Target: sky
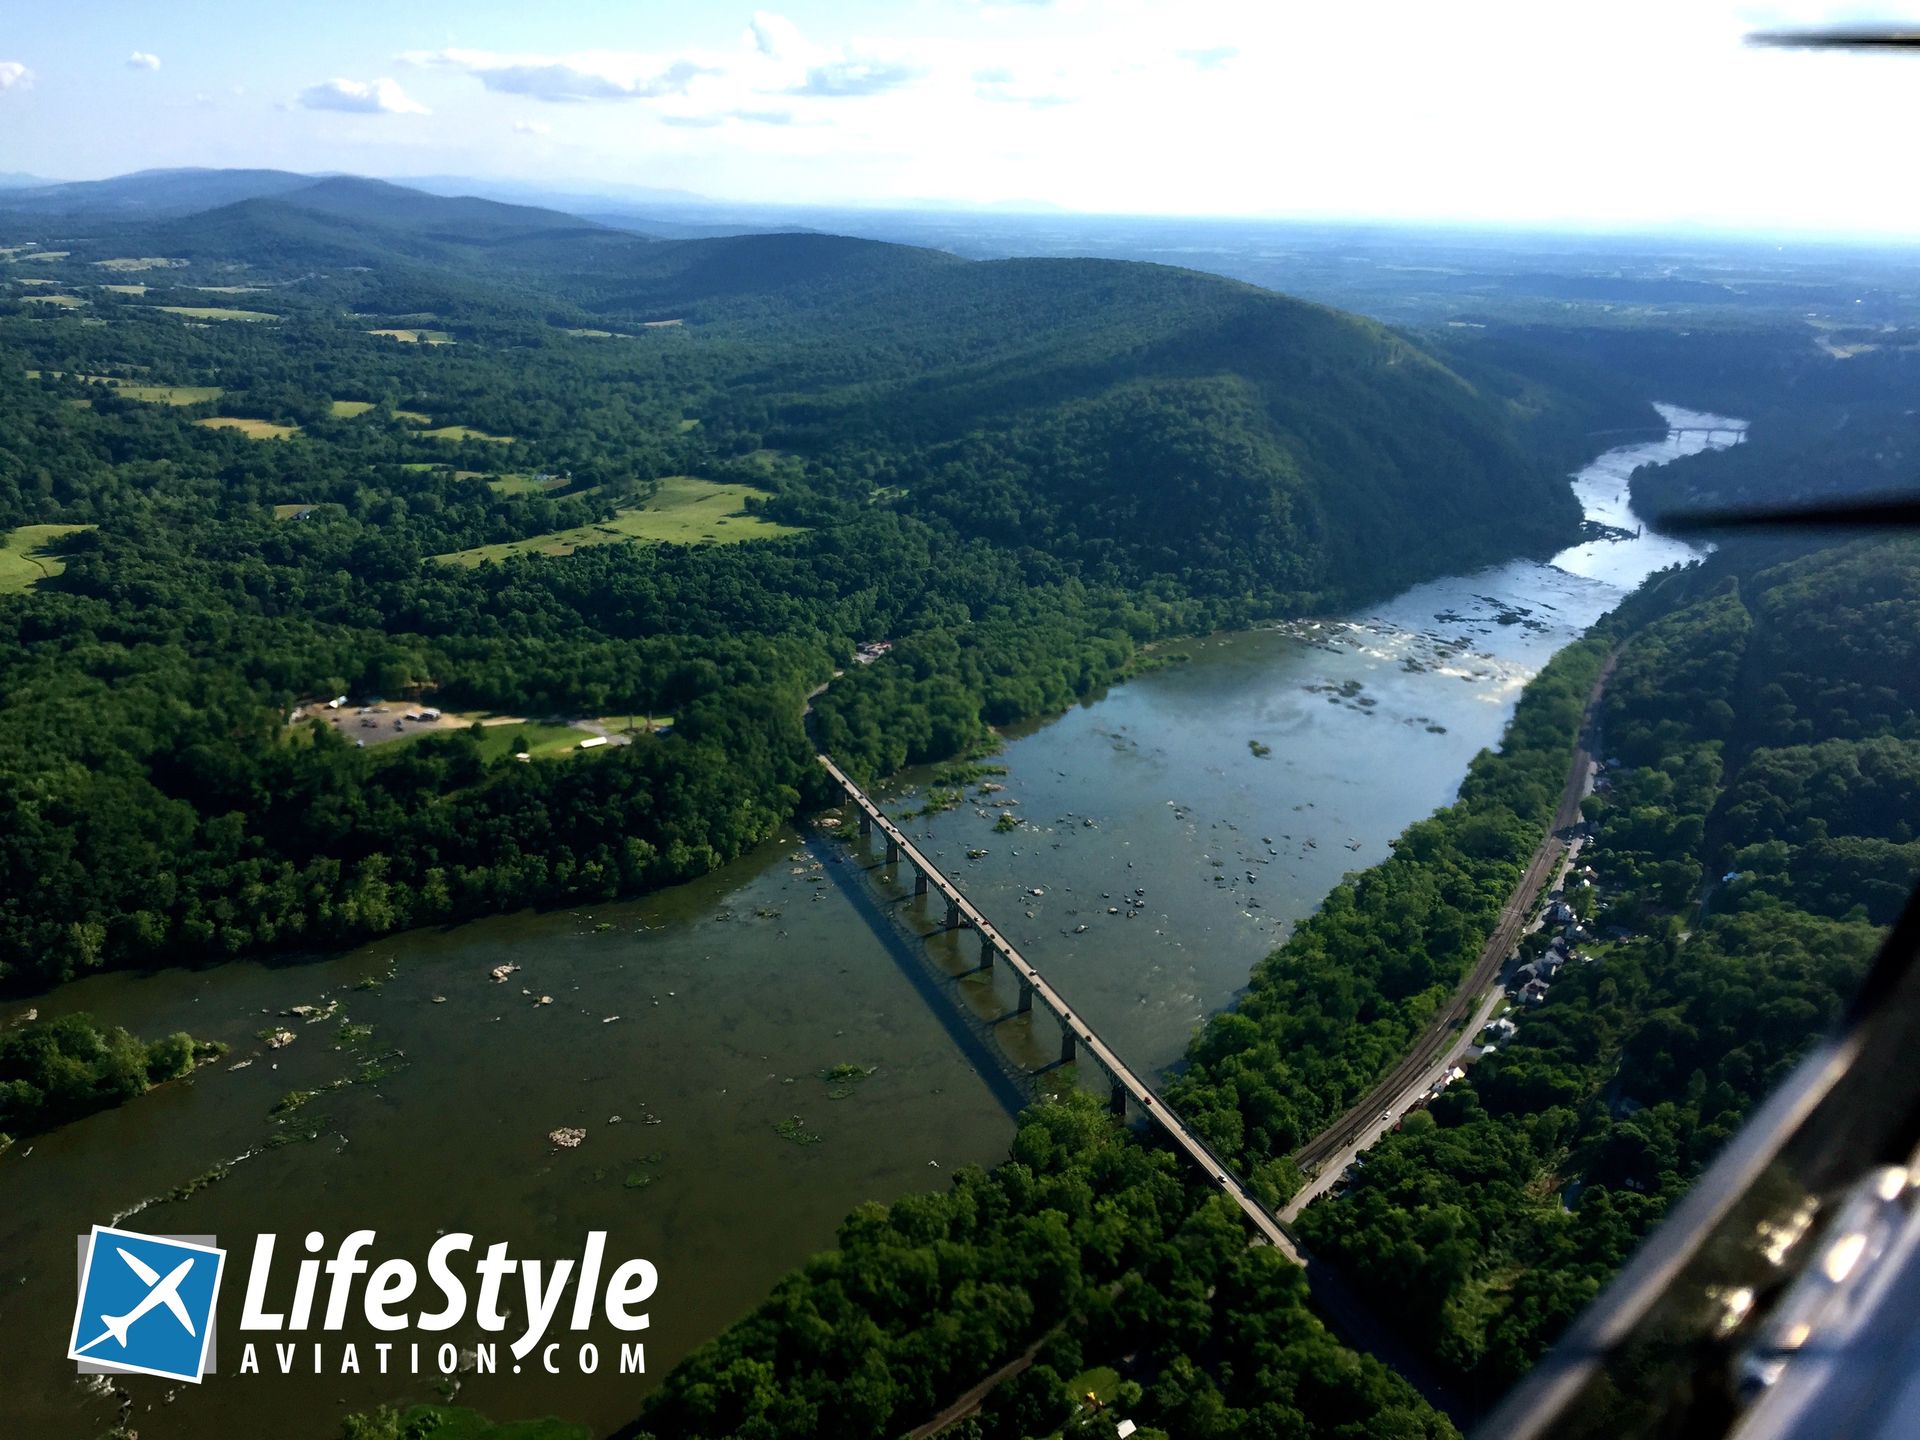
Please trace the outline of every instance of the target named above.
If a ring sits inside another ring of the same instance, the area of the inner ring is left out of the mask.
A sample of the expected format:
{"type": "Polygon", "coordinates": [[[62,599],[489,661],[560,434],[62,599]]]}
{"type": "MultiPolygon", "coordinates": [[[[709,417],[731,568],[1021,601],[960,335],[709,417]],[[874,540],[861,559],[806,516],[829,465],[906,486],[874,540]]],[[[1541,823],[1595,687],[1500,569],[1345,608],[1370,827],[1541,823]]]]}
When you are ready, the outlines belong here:
{"type": "Polygon", "coordinates": [[[776,9],[636,0],[382,0],[169,0],[85,0],[79,4],[15,4],[0,31],[0,170],[77,180],[160,166],[258,166],[385,176],[463,175],[568,188],[647,185],[733,200],[817,204],[1022,203],[1101,213],[1381,219],[1616,228],[1798,229],[1920,237],[1920,186],[1911,181],[1920,55],[1786,52],[1743,45],[1752,29],[1900,17],[1806,0],[1613,0],[1588,6],[1550,0],[787,0],[776,9]]]}

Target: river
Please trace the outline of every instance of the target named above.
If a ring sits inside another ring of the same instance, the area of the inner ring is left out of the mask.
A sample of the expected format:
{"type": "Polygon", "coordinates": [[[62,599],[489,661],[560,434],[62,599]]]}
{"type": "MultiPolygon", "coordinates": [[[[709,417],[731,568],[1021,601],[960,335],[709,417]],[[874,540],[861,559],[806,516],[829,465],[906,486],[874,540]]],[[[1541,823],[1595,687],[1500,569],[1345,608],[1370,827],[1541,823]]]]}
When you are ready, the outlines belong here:
{"type": "MultiPolygon", "coordinates": [[[[527,1255],[572,1256],[589,1228],[609,1230],[609,1252],[652,1257],[662,1272],[646,1340],[648,1376],[463,1375],[459,1401],[506,1418],[552,1412],[608,1430],[625,1421],[671,1363],[755,1306],[778,1276],[826,1245],[853,1206],[937,1184],[957,1166],[998,1161],[1012,1132],[1004,1079],[950,1002],[955,992],[982,1022],[1012,1008],[983,976],[939,986],[902,932],[930,924],[900,892],[880,892],[821,839],[784,835],[717,874],[639,901],[409,933],[338,955],[87,978],[33,1001],[43,1016],[82,1010],[150,1036],[180,1028],[233,1045],[227,1059],[127,1105],[17,1146],[0,1164],[0,1432],[88,1440],[115,1421],[121,1399],[62,1360],[74,1293],[75,1235],[114,1218],[151,1233],[237,1236],[378,1230],[376,1253],[422,1257],[437,1231],[464,1230],[527,1255]],[[269,1113],[293,1090],[321,1090],[286,1122],[269,1113]],[[396,1050],[383,1077],[321,1092],[396,1050]],[[561,1125],[586,1129],[578,1148],[556,1148],[546,1137],[561,1125]],[[311,1024],[284,1011],[336,1003],[336,1012],[311,1024]],[[162,1198],[224,1165],[224,1174],[182,1198],[162,1198]],[[258,1037],[282,1025],[297,1038],[275,1050],[258,1037]],[[871,1071],[863,1080],[827,1077],[838,1064],[871,1071]],[[261,1148],[295,1127],[316,1137],[261,1148]]],[[[1376,862],[1407,823],[1450,801],[1473,753],[1497,740],[1519,690],[1548,658],[1652,571],[1694,553],[1666,536],[1639,535],[1420,585],[1361,613],[1177,643],[1186,656],[1006,741],[997,790],[907,827],[1137,1070],[1173,1063],[1204,1016],[1230,1002],[1255,963],[1348,872],[1376,862]]],[[[216,1376],[197,1388],[132,1377],[130,1423],[147,1440],[215,1434],[330,1438],[344,1409],[438,1398],[429,1375],[363,1374],[239,1375],[238,1299],[249,1237],[231,1265],[216,1376]]],[[[1704,434],[1673,435],[1602,454],[1573,483],[1591,518],[1633,529],[1627,475],[1707,445],[1704,434]]],[[[1056,1048],[1048,1020],[1002,1021],[987,1044],[1030,1064],[1056,1048]]],[[[1738,432],[1743,423],[1661,407],[1673,426],[1738,432]]],[[[908,775],[885,797],[894,812],[915,808],[925,777],[908,775]]],[[[947,937],[925,951],[956,973],[970,959],[947,937]]]]}

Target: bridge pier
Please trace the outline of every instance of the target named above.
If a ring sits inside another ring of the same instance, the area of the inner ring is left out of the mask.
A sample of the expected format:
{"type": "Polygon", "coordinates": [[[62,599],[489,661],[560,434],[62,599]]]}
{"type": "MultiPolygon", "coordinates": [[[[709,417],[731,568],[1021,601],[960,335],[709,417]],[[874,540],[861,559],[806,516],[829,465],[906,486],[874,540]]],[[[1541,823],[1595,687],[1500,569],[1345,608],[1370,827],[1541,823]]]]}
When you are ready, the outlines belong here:
{"type": "Polygon", "coordinates": [[[1019,982],[1019,993],[1015,1014],[1026,1014],[1031,1012],[1033,1003],[1034,989],[1030,982],[1022,978],[1019,982]]]}
{"type": "Polygon", "coordinates": [[[927,893],[928,883],[926,872],[915,867],[914,894],[917,897],[923,896],[927,893]]]}
{"type": "Polygon", "coordinates": [[[890,835],[887,840],[886,851],[886,863],[891,866],[898,862],[901,852],[898,842],[890,835]]]}
{"type": "Polygon", "coordinates": [[[994,944],[987,934],[983,929],[980,933],[980,965],[982,969],[990,969],[994,958],[994,944]]]}
{"type": "Polygon", "coordinates": [[[1110,1084],[1109,1107],[1110,1113],[1119,1118],[1124,1118],[1126,1114],[1128,1097],[1127,1091],[1121,1083],[1116,1080],[1110,1084]]]}
{"type": "Polygon", "coordinates": [[[859,831],[862,838],[866,839],[871,837],[873,826],[872,818],[863,808],[859,817],[859,831]]]}
{"type": "Polygon", "coordinates": [[[1074,1063],[1077,1049],[1076,1037],[1072,1029],[1063,1024],[1061,1036],[1060,1064],[1064,1065],[1074,1063]]]}
{"type": "Polygon", "coordinates": [[[948,929],[959,928],[960,924],[960,909],[957,901],[949,898],[947,903],[945,923],[948,929]]]}

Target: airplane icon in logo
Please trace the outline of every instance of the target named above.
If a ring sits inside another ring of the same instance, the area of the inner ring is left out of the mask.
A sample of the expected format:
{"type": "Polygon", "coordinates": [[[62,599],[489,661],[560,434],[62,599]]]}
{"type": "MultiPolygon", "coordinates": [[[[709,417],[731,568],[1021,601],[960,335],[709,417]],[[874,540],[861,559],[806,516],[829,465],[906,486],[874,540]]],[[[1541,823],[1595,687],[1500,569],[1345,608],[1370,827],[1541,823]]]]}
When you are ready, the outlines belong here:
{"type": "Polygon", "coordinates": [[[178,1293],[179,1286],[195,1264],[193,1256],[182,1262],[163,1278],[155,1269],[124,1248],[115,1247],[117,1253],[150,1290],[131,1310],[119,1316],[99,1316],[106,1328],[95,1339],[74,1348],[75,1355],[84,1354],[111,1337],[124,1349],[127,1335],[133,1324],[158,1305],[165,1304],[191,1337],[197,1334],[192,1320],[178,1293]]]}
{"type": "Polygon", "coordinates": [[[134,1373],[198,1384],[213,1369],[216,1308],[225,1255],[212,1236],[157,1236],[98,1224],[79,1240],[79,1287],[67,1354],[82,1373],[134,1373]]]}

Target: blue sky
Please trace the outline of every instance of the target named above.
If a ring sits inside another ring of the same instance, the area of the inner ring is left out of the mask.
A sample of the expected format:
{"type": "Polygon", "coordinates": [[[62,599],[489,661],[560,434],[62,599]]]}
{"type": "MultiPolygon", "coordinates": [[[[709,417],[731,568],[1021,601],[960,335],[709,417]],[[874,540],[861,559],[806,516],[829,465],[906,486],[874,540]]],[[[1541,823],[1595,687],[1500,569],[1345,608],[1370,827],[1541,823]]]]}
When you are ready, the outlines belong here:
{"type": "Polygon", "coordinates": [[[1103,212],[1373,217],[1561,224],[1760,226],[1920,235],[1920,188],[1906,179],[1920,93],[1920,57],[1753,51],[1740,40],[1752,28],[1863,18],[1858,8],[1729,0],[1622,0],[1582,7],[1555,0],[919,0],[783,3],[772,9],[630,0],[306,2],[87,0],[15,7],[0,35],[0,169],[78,179],[167,165],[255,165],[393,176],[440,174],[675,187],[726,198],[809,203],[1033,200],[1103,212]]]}

